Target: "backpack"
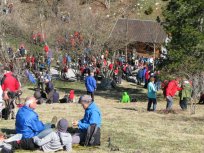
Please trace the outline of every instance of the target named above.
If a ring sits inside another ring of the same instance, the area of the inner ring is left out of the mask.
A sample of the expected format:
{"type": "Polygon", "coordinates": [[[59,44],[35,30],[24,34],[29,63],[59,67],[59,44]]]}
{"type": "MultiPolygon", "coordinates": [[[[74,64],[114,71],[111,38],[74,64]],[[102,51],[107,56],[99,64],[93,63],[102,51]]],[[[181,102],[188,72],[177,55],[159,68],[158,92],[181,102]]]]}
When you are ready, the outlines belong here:
{"type": "Polygon", "coordinates": [[[100,128],[95,124],[93,124],[89,126],[87,130],[84,145],[82,142],[82,145],[87,146],[99,146],[100,144],[100,135],[101,137],[100,128]]]}

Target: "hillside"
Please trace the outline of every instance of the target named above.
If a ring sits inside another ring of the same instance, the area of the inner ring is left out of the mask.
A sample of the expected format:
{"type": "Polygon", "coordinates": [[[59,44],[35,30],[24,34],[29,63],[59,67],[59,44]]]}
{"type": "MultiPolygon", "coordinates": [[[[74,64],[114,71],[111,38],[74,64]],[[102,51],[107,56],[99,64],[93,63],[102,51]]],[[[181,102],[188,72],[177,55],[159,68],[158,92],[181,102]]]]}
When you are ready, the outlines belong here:
{"type": "MultiPolygon", "coordinates": [[[[118,18],[126,18],[150,20],[156,20],[157,16],[159,16],[162,18],[161,12],[166,3],[161,0],[111,0],[109,5],[103,0],[92,0],[87,1],[79,0],[38,0],[34,1],[30,0],[25,1],[23,0],[18,0],[16,1],[9,1],[8,4],[13,3],[12,12],[7,14],[1,14],[1,23],[4,23],[4,26],[1,26],[1,31],[5,31],[5,37],[14,39],[15,38],[18,43],[13,47],[16,47],[19,42],[29,43],[32,35],[39,32],[42,32],[46,34],[46,40],[49,44],[56,45],[56,41],[65,35],[66,33],[71,34],[75,31],[79,31],[83,34],[86,39],[98,38],[99,44],[103,44],[118,18]],[[149,16],[144,13],[150,7],[154,10],[149,16]]],[[[2,4],[1,7],[5,8],[5,5],[2,4]]]]}

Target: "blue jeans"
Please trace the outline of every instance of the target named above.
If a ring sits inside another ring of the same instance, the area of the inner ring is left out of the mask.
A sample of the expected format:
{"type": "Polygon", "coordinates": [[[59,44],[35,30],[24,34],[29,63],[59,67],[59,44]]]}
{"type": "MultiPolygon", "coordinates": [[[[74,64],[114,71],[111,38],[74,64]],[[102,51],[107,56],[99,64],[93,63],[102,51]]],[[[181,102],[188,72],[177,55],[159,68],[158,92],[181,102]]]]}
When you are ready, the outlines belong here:
{"type": "Polygon", "coordinates": [[[37,136],[40,138],[42,138],[46,136],[52,132],[53,132],[53,128],[52,130],[51,125],[50,123],[46,124],[45,125],[45,129],[38,134],[37,136]]]}
{"type": "Polygon", "coordinates": [[[187,106],[189,101],[190,101],[190,98],[183,98],[183,100],[180,100],[180,106],[182,109],[183,110],[187,110],[187,106]]]}
{"type": "Polygon", "coordinates": [[[167,96],[166,101],[167,99],[167,103],[166,108],[168,110],[172,109],[173,102],[173,98],[171,96],[167,96]]]}
{"type": "Polygon", "coordinates": [[[155,84],[157,92],[158,91],[159,91],[161,87],[161,82],[159,81],[158,80],[155,84]]]}
{"type": "Polygon", "coordinates": [[[147,111],[150,111],[151,110],[152,102],[153,104],[153,111],[156,111],[157,102],[156,98],[148,98],[148,102],[147,111]]]}

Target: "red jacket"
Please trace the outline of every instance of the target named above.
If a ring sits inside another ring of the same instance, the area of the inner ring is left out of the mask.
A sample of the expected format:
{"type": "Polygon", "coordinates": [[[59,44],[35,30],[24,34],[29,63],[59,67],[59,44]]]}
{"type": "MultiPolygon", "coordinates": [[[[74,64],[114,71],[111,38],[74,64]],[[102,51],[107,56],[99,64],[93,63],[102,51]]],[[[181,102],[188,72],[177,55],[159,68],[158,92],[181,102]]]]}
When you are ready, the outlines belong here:
{"type": "Polygon", "coordinates": [[[31,62],[31,60],[30,56],[27,56],[26,58],[26,62],[29,63],[31,62]]]}
{"type": "Polygon", "coordinates": [[[74,94],[74,90],[70,90],[69,97],[70,100],[73,100],[75,95],[74,94]]]}
{"type": "Polygon", "coordinates": [[[35,62],[35,57],[32,57],[31,59],[31,63],[34,64],[35,62]]]}
{"type": "Polygon", "coordinates": [[[113,66],[115,66],[111,63],[109,66],[109,70],[113,70],[113,66]]]}
{"type": "Polygon", "coordinates": [[[178,82],[175,80],[171,80],[173,81],[170,81],[166,89],[166,96],[171,96],[171,97],[175,96],[176,92],[181,90],[183,89],[178,86],[178,82]]]}
{"type": "Polygon", "coordinates": [[[147,70],[145,74],[145,79],[148,80],[149,80],[150,76],[150,74],[148,70],[147,70]]]}
{"type": "Polygon", "coordinates": [[[49,50],[49,46],[47,45],[44,46],[44,51],[47,53],[49,50]]]}
{"type": "Polygon", "coordinates": [[[17,92],[15,91],[19,90],[20,86],[20,84],[18,80],[13,76],[12,72],[9,72],[5,74],[3,78],[2,85],[2,90],[5,91],[8,89],[13,92],[17,92]]]}

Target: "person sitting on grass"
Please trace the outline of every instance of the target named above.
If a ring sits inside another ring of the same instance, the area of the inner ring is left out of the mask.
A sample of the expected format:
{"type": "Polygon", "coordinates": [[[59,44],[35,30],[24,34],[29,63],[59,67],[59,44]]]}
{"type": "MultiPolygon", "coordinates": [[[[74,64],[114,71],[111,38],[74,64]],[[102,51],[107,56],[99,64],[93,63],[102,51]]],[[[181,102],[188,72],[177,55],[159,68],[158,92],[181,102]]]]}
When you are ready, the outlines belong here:
{"type": "MultiPolygon", "coordinates": [[[[46,135],[52,131],[51,127],[54,125],[50,124],[44,124],[39,120],[38,115],[34,110],[36,109],[37,105],[37,101],[35,97],[32,97],[28,98],[24,106],[18,110],[16,117],[16,124],[15,122],[16,129],[16,133],[18,134],[22,134],[23,139],[27,138],[31,138],[38,135],[38,136],[42,136],[46,135]]],[[[53,123],[54,124],[55,124],[57,120],[55,116],[52,121],[53,123]]]]}
{"type": "Polygon", "coordinates": [[[87,95],[86,95],[79,97],[79,102],[82,106],[84,108],[85,112],[84,118],[78,121],[73,121],[73,126],[77,126],[79,131],[72,136],[72,143],[75,144],[80,144],[84,142],[85,142],[86,134],[87,130],[91,125],[96,124],[99,129],[101,126],[101,113],[99,109],[96,105],[94,101],[93,102],[91,96],[87,95]]]}
{"type": "Polygon", "coordinates": [[[127,92],[124,92],[122,96],[121,102],[124,103],[129,103],[130,102],[130,98],[127,92]]]}
{"type": "Polygon", "coordinates": [[[53,152],[61,150],[64,150],[68,152],[72,150],[72,139],[71,134],[67,132],[68,126],[68,122],[66,119],[62,119],[58,122],[57,126],[57,130],[50,133],[44,137],[42,138],[37,137],[39,136],[32,137],[34,138],[21,139],[21,136],[19,135],[15,135],[12,137],[6,140],[2,141],[0,141],[0,148],[1,152],[5,153],[9,153],[13,152],[18,149],[31,150],[41,150],[45,152],[53,152]]]}

